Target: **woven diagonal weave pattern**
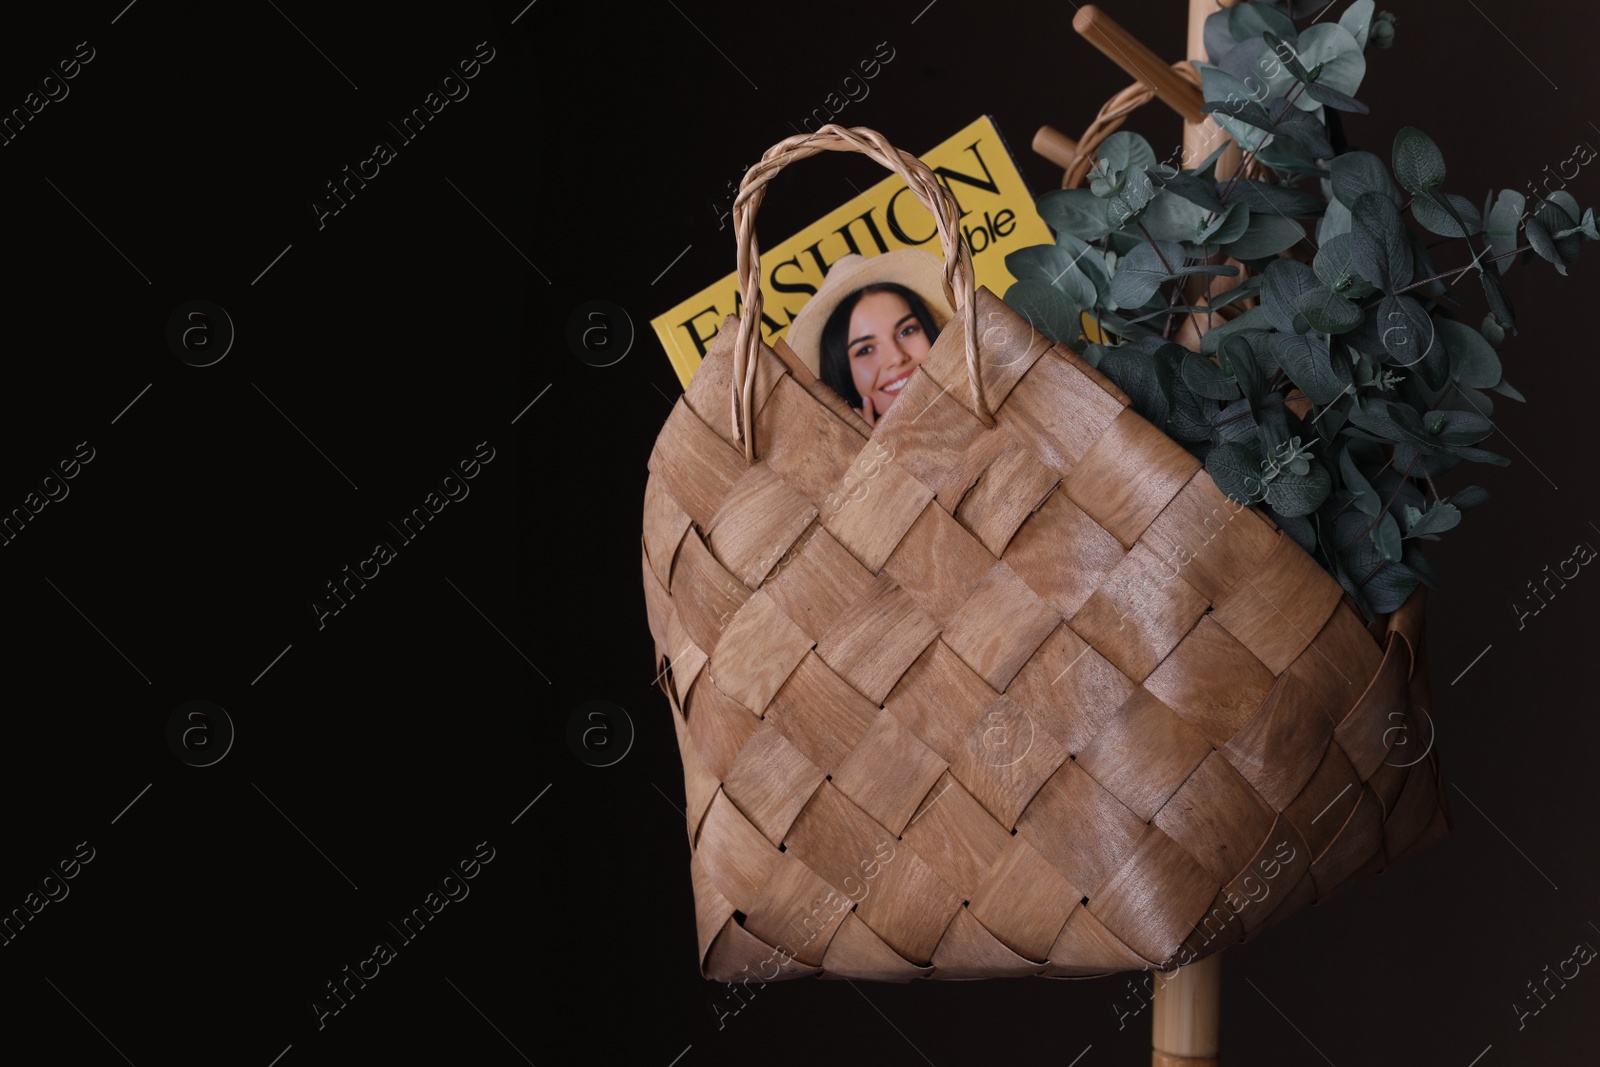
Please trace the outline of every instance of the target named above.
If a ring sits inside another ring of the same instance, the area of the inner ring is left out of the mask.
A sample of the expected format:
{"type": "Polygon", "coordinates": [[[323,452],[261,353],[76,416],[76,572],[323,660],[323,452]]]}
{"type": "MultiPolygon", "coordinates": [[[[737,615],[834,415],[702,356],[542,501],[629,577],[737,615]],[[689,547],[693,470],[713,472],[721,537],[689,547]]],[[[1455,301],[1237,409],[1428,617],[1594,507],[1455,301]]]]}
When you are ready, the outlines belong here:
{"type": "Polygon", "coordinates": [[[717,980],[825,975],[887,981],[1033,975],[1077,977],[1190,962],[1242,940],[1437,840],[1449,826],[1433,752],[1416,596],[1377,641],[1330,576],[1258,512],[1231,504],[1191,455],[1139,416],[1111,382],[981,288],[976,293],[984,390],[997,424],[986,428],[972,410],[959,328],[947,328],[886,416],[871,430],[819,381],[801,381],[769,347],[760,347],[754,398],[757,463],[748,464],[727,423],[735,319],[730,318],[657,438],[644,502],[643,577],[650,625],[682,757],[702,974],[717,980]]]}

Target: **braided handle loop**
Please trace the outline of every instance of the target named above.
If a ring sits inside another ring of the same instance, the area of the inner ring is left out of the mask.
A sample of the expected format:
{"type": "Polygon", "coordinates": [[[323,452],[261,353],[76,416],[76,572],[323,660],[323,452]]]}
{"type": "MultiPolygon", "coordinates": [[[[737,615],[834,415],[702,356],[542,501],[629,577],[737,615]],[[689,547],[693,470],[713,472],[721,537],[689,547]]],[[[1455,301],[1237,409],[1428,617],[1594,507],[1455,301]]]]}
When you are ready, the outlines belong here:
{"type": "Polygon", "coordinates": [[[752,409],[763,302],[760,286],[759,247],[753,223],[768,182],[788,164],[825,151],[855,151],[867,156],[902,177],[919,201],[933,214],[945,259],[944,292],[957,316],[963,317],[967,370],[976,408],[985,424],[994,426],[979,371],[975,315],[960,315],[974,305],[975,283],[969,247],[960,235],[958,207],[951,192],[940,184],[930,169],[917,158],[890,145],[880,133],[865,127],[845,128],[831,123],[810,134],[795,135],[774,145],[745,175],[734,203],[737,268],[743,303],[734,350],[731,409],[733,435],[743,444],[747,462],[755,462],[753,413],[752,409]]]}

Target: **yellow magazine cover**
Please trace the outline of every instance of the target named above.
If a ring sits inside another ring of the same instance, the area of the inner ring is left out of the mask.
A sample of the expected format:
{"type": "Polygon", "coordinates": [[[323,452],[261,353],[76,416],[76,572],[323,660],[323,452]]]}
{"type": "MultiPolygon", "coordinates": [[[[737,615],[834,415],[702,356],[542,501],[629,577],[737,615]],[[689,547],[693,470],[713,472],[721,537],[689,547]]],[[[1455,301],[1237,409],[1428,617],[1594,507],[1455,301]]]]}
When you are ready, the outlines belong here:
{"type": "MultiPolygon", "coordinates": [[[[827,270],[844,255],[873,256],[906,248],[941,254],[933,218],[899,176],[891,175],[782,242],[762,248],[763,340],[768,344],[786,335],[790,324],[822,283],[827,270]]],[[[920,157],[953,195],[959,207],[963,235],[972,253],[976,283],[1002,296],[1016,279],[1006,270],[1005,256],[1018,249],[1053,241],[1001,135],[990,116],[982,116],[920,157]]],[[[742,304],[736,272],[731,273],[650,321],[685,388],[728,314],[741,314],[742,304]]]]}

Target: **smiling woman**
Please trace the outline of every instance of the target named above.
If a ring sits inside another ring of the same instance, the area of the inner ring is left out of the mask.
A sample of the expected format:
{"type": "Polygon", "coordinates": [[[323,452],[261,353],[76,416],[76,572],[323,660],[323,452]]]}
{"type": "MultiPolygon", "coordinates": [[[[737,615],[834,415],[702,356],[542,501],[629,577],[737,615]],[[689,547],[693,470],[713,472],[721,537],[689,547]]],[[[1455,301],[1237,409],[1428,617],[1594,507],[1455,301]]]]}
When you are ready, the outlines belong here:
{"type": "Polygon", "coordinates": [[[846,255],[832,265],[821,288],[793,320],[787,342],[797,355],[871,425],[888,410],[953,313],[942,289],[943,263],[935,256],[906,248],[873,257],[846,255]]]}

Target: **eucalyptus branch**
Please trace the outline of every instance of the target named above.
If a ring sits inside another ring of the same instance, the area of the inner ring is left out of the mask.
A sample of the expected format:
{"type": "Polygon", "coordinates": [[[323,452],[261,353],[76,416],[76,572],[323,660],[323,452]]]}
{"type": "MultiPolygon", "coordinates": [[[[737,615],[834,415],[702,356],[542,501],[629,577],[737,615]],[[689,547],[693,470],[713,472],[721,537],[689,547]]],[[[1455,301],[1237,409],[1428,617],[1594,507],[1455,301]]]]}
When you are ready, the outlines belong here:
{"type": "Polygon", "coordinates": [[[1177,308],[1180,296],[1182,296],[1185,285],[1185,278],[1181,275],[1173,287],[1162,335],[1164,339],[1170,339],[1173,321],[1177,308]]]}
{"type": "Polygon", "coordinates": [[[1378,512],[1360,533],[1338,548],[1341,552],[1368,536],[1381,520],[1383,516],[1387,514],[1410,477],[1417,460],[1421,458],[1421,453],[1414,450],[1414,455],[1405,472],[1401,474],[1394,491],[1378,512]]]}
{"type": "MultiPolygon", "coordinates": [[[[1339,506],[1330,516],[1330,521],[1335,519],[1352,505],[1356,498],[1352,495],[1345,503],[1339,506]]],[[[1376,478],[1392,466],[1392,452],[1389,460],[1373,474],[1372,478],[1376,478]]]]}
{"type": "Polygon", "coordinates": [[[1238,182],[1243,176],[1249,164],[1254,158],[1259,147],[1265,140],[1267,135],[1275,134],[1275,127],[1285,117],[1299,95],[1304,91],[1306,84],[1301,82],[1285,99],[1277,114],[1270,119],[1273,129],[1261,131],[1263,135],[1257,139],[1258,145],[1245,150],[1234,173],[1230,178],[1221,195],[1221,199],[1226,202],[1238,182]]]}
{"type": "Polygon", "coordinates": [[[1136,219],[1135,224],[1148,242],[1168,275],[1175,275],[1176,273],[1163,255],[1159,246],[1151,236],[1142,222],[1136,219]]]}
{"type": "Polygon", "coordinates": [[[1442,499],[1433,480],[1431,475],[1428,471],[1426,465],[1424,465],[1423,472],[1424,477],[1435,502],[1437,502],[1442,499]]]}
{"type": "MultiPolygon", "coordinates": [[[[1401,295],[1411,290],[1455,274],[1463,273],[1473,267],[1478,262],[1475,258],[1474,262],[1415,282],[1407,286],[1397,290],[1392,295],[1401,295]]],[[[1509,252],[1481,261],[1485,263],[1492,263],[1533,249],[1531,244],[1522,246],[1509,252]]],[[[1376,302],[1366,307],[1375,306],[1376,302]]]]}
{"type": "MultiPolygon", "coordinates": [[[[1407,567],[1385,558],[1362,576],[1346,575],[1342,555],[1374,535],[1386,553],[1396,548],[1389,517],[1406,526],[1399,499],[1435,509],[1444,500],[1431,469],[1447,456],[1485,458],[1444,441],[1438,450],[1408,432],[1435,407],[1428,381],[1445,374],[1457,381],[1502,381],[1503,334],[1490,319],[1477,331],[1457,317],[1455,284],[1477,269],[1493,312],[1510,312],[1497,264],[1533,251],[1558,264],[1575,260],[1576,234],[1598,241],[1594,208],[1583,211],[1564,193],[1535,225],[1506,234],[1498,216],[1468,232],[1469,204],[1445,193],[1445,156],[1423,131],[1407,126],[1395,137],[1388,158],[1350,147],[1334,118],[1338,110],[1295,113],[1301,96],[1358,110],[1359,71],[1334,61],[1357,53],[1363,26],[1340,19],[1353,36],[1321,32],[1317,65],[1307,72],[1291,47],[1218,11],[1206,27],[1215,44],[1271,43],[1295,81],[1273,76],[1269,95],[1226,76],[1207,86],[1207,108],[1229,130],[1228,152],[1241,152],[1239,165],[1225,176],[1182,166],[1163,194],[1140,184],[1110,205],[1131,167],[1150,175],[1156,157],[1147,140],[1130,131],[1113,132],[1093,169],[1094,190],[1049,192],[1039,206],[1048,223],[1084,242],[1131,251],[1097,277],[1093,322],[1102,332],[1096,351],[1122,350],[1103,367],[1137,410],[1201,460],[1220,490],[1263,507],[1349,589],[1368,616],[1396,610],[1421,579],[1420,544],[1406,543],[1407,567]],[[1249,329],[1229,331],[1228,355],[1191,362],[1170,343],[1188,314],[1196,330],[1227,329],[1231,313],[1212,305],[1218,286],[1205,248],[1190,255],[1193,238],[1212,226],[1225,240],[1209,242],[1226,258],[1270,266],[1228,305],[1255,304],[1249,329]],[[1272,213],[1300,219],[1317,214],[1314,194],[1299,174],[1335,171],[1345,207],[1373,194],[1384,198],[1330,260],[1312,263],[1286,244],[1297,238],[1317,247],[1315,227],[1279,227],[1272,213]],[[1386,300],[1416,293],[1403,307],[1410,332],[1434,327],[1444,345],[1423,373],[1402,376],[1370,354],[1348,354],[1336,333],[1372,339],[1388,325],[1386,300]],[[1436,235],[1453,228],[1471,252],[1470,262],[1435,274],[1436,235]],[[1391,444],[1374,473],[1366,473],[1369,446],[1335,427],[1351,419],[1391,444]],[[1142,298],[1129,317],[1109,311],[1107,280],[1127,299],[1142,298]],[[1363,520],[1350,519],[1356,537],[1339,546],[1336,525],[1354,504],[1363,520]],[[1219,221],[1226,212],[1263,221],[1223,235],[1219,221]],[[1266,183],[1250,181],[1270,144],[1266,183]],[[1307,446],[1286,437],[1286,425],[1314,435],[1307,446]],[[1352,296],[1350,281],[1377,282],[1368,296],[1352,296]],[[1163,196],[1155,215],[1129,210],[1163,196]],[[1240,197],[1245,184],[1267,186],[1260,197],[1240,197]],[[1403,471],[1395,458],[1409,446],[1414,451],[1403,471]],[[1250,486],[1270,479],[1271,493],[1264,496],[1250,486]],[[1426,276],[1403,282],[1395,267],[1426,276]],[[1286,409],[1308,406],[1303,417],[1288,419],[1286,409]],[[1181,263],[1165,252],[1182,246],[1181,263]]],[[[1036,283],[1053,280],[1059,248],[1016,261],[1020,306],[1057,313],[1064,323],[1076,305],[1065,294],[1056,302],[1036,283]]],[[[1390,46],[1393,18],[1380,12],[1366,28],[1368,48],[1390,46]]],[[[1080,349],[1074,314],[1071,338],[1056,338],[1080,349]]],[[[1478,423],[1465,414],[1453,432],[1478,423]]],[[[1442,515],[1421,532],[1445,528],[1442,515]]]]}

